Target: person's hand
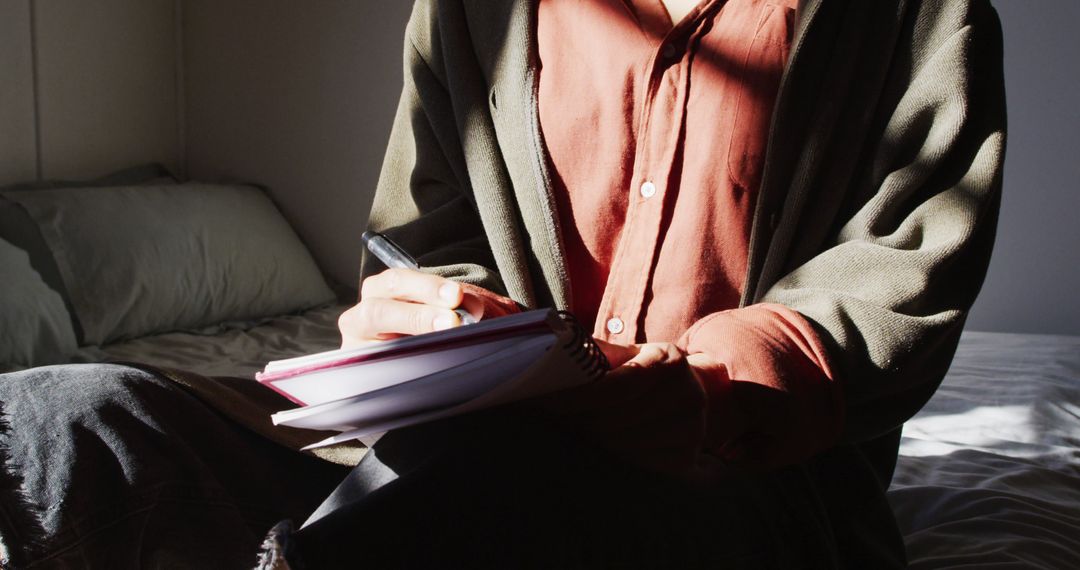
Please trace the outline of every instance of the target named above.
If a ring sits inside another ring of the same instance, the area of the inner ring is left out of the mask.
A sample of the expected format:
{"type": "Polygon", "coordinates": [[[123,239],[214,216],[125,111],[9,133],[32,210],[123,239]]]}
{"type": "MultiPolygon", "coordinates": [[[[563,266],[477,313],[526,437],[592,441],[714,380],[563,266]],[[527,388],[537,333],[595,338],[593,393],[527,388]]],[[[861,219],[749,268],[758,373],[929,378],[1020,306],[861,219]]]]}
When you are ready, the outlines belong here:
{"type": "Polygon", "coordinates": [[[460,317],[453,309],[463,308],[478,320],[483,316],[485,303],[457,282],[441,277],[407,269],[389,269],[364,279],[361,288],[361,301],[341,315],[337,323],[342,336],[342,348],[349,348],[372,342],[447,329],[461,325],[460,317]]]}
{"type": "Polygon", "coordinates": [[[711,362],[699,361],[698,355],[687,356],[672,343],[658,343],[624,346],[598,342],[613,370],[595,383],[537,398],[533,404],[557,422],[628,461],[651,470],[692,477],[697,472],[706,428],[706,394],[696,366],[710,366],[711,362]]]}

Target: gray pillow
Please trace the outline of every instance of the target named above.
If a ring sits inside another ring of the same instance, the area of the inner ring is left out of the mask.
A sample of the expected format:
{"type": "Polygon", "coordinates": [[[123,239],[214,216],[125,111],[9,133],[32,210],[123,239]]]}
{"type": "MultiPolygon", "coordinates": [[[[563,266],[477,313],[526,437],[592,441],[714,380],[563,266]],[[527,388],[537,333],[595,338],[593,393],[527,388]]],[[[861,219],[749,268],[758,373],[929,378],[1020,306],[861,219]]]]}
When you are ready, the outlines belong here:
{"type": "Polygon", "coordinates": [[[0,371],[4,371],[65,362],[78,349],[69,314],[59,294],[52,290],[32,267],[28,253],[0,239],[0,371]]]}
{"type": "MultiPolygon", "coordinates": [[[[82,342],[83,332],[53,256],[35,223],[23,207],[0,196],[0,238],[29,253],[31,265],[50,288],[60,295],[71,317],[77,341],[82,342]]],[[[178,183],[176,177],[162,164],[150,163],[127,168],[93,179],[80,181],[58,180],[24,182],[2,187],[0,191],[9,190],[37,190],[41,189],[146,185],[169,185],[178,183]]]]}
{"type": "Polygon", "coordinates": [[[69,188],[3,192],[4,196],[22,205],[34,219],[54,257],[83,330],[85,344],[99,344],[154,333],[203,327],[223,321],[250,319],[290,313],[332,301],[334,297],[306,248],[264,192],[254,187],[195,184],[98,188],[69,188]]]}
{"type": "Polygon", "coordinates": [[[5,198],[0,195],[0,239],[26,252],[29,256],[29,263],[47,285],[64,299],[67,307],[71,308],[62,279],[51,252],[35,223],[22,206],[5,198]]]}

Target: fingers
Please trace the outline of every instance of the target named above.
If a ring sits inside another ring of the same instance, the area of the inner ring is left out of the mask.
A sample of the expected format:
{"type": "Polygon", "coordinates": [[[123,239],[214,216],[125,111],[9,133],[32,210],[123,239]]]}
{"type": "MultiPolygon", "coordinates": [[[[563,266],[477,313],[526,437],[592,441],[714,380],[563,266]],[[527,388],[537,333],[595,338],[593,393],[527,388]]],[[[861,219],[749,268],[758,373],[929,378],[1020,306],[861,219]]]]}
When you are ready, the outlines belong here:
{"type": "Polygon", "coordinates": [[[435,306],[375,297],[367,299],[342,314],[338,323],[343,339],[343,346],[355,346],[371,340],[385,340],[405,335],[414,335],[452,328],[461,324],[459,315],[450,309],[435,306]]]}
{"type": "Polygon", "coordinates": [[[479,297],[470,293],[464,293],[459,307],[463,309],[467,312],[477,321],[481,320],[484,316],[486,307],[484,301],[479,297]]]}
{"type": "Polygon", "coordinates": [[[640,349],[640,345],[624,345],[612,343],[599,339],[593,339],[606,358],[611,368],[614,369],[621,366],[639,353],[640,349]]]}
{"type": "Polygon", "coordinates": [[[613,379],[629,373],[636,368],[653,368],[676,364],[685,360],[685,354],[672,343],[648,343],[634,346],[637,353],[617,367],[613,366],[613,370],[607,375],[613,379]]]}
{"type": "Polygon", "coordinates": [[[671,400],[680,401],[676,406],[686,405],[688,401],[696,405],[701,387],[694,377],[682,352],[671,343],[653,343],[626,347],[597,341],[603,350],[610,351],[612,359],[624,359],[628,355],[634,355],[621,365],[613,363],[616,368],[598,381],[544,397],[542,407],[551,414],[563,416],[589,416],[604,421],[610,421],[609,415],[617,416],[622,421],[638,422],[643,417],[670,412],[665,408],[671,400]]]}
{"type": "Polygon", "coordinates": [[[633,367],[648,367],[676,362],[684,357],[684,353],[672,343],[651,343],[627,345],[623,345],[612,343],[598,339],[593,339],[604,354],[613,370],[616,370],[625,365],[629,365],[633,367]]]}
{"type": "Polygon", "coordinates": [[[464,296],[460,284],[446,278],[406,269],[389,269],[378,274],[369,277],[364,280],[361,287],[361,298],[365,301],[376,298],[392,299],[452,309],[461,305],[464,296]]]}
{"type": "Polygon", "coordinates": [[[570,430],[630,462],[651,470],[686,475],[694,472],[705,437],[707,400],[704,388],[690,362],[712,366],[710,359],[688,356],[672,343],[652,343],[630,346],[617,345],[598,340],[598,345],[612,364],[614,370],[599,381],[535,399],[539,409],[570,430]]]}
{"type": "Polygon", "coordinates": [[[701,369],[717,369],[726,371],[726,365],[710,355],[703,353],[693,353],[686,356],[687,362],[693,367],[701,369]]]}
{"type": "Polygon", "coordinates": [[[461,325],[461,317],[451,309],[461,306],[478,319],[483,315],[482,301],[466,297],[460,284],[445,278],[407,269],[389,269],[365,279],[361,286],[361,302],[341,315],[338,322],[343,348],[355,347],[371,341],[385,340],[407,335],[422,334],[454,327],[461,325]]]}
{"type": "Polygon", "coordinates": [[[341,314],[338,319],[338,328],[341,334],[342,338],[341,348],[346,349],[358,347],[373,341],[375,339],[366,339],[359,336],[357,323],[359,314],[359,305],[355,305],[341,314]]]}

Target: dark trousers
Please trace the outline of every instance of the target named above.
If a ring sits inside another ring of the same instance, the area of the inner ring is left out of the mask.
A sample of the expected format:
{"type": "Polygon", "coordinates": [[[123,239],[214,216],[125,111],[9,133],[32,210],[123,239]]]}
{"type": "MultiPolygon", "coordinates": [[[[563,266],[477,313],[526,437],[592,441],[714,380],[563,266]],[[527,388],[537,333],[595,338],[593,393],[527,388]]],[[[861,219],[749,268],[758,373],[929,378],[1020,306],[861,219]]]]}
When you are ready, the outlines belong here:
{"type": "Polygon", "coordinates": [[[732,477],[706,487],[636,470],[556,430],[509,412],[476,416],[394,432],[384,437],[294,537],[294,566],[306,568],[345,568],[362,560],[377,568],[437,568],[441,567],[528,568],[833,568],[837,563],[828,524],[801,469],[751,477],[732,477]]]}
{"type": "Polygon", "coordinates": [[[254,566],[260,540],[279,519],[312,520],[295,534],[291,560],[303,568],[368,567],[712,568],[829,568],[845,558],[816,488],[802,467],[752,477],[734,476],[712,486],[691,485],[633,469],[559,431],[508,412],[473,416],[390,433],[351,471],[274,444],[233,423],[168,380],[131,368],[105,364],[43,368],[0,376],[0,409],[6,423],[0,430],[4,476],[0,476],[0,549],[23,567],[58,568],[246,568],[254,566]]]}

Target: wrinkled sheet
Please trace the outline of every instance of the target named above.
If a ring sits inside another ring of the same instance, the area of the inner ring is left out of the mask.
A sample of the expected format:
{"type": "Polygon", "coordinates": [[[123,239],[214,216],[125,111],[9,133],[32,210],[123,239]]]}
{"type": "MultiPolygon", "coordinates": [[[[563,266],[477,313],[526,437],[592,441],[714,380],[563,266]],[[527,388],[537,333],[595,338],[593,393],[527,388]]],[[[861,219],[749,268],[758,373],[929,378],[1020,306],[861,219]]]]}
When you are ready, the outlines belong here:
{"type": "Polygon", "coordinates": [[[906,539],[911,568],[1080,568],[1080,337],[966,332],[951,369],[939,390],[919,414],[905,425],[898,465],[889,496],[906,539]]]}
{"type": "Polygon", "coordinates": [[[104,346],[83,348],[75,359],[81,362],[131,361],[184,370],[207,376],[229,376],[251,378],[269,361],[336,349],[341,345],[336,319],[348,306],[337,305],[309,310],[301,314],[264,319],[258,322],[228,323],[191,332],[176,332],[150,336],[104,346]]]}

